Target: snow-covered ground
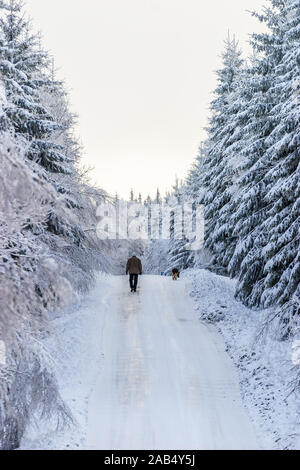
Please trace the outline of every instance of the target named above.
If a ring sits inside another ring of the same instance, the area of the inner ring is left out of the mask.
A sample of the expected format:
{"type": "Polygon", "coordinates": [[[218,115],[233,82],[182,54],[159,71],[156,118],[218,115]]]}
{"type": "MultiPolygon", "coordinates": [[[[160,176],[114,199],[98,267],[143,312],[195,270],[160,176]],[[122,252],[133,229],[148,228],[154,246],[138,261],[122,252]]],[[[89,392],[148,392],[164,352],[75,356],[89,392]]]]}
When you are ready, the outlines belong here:
{"type": "Polygon", "coordinates": [[[288,341],[280,342],[272,338],[270,332],[263,334],[263,326],[269,311],[253,311],[234,299],[235,281],[227,278],[216,275],[206,270],[189,270],[183,275],[188,282],[190,293],[196,304],[200,319],[216,325],[224,338],[228,352],[235,364],[238,372],[243,400],[253,423],[260,442],[263,447],[269,449],[300,449],[300,406],[299,397],[292,393],[290,384],[293,378],[292,343],[288,341]]]}
{"type": "Polygon", "coordinates": [[[258,358],[251,354],[258,352],[252,341],[255,330],[254,313],[233,300],[233,282],[205,271],[192,271],[177,283],[160,276],[142,276],[140,291],[136,294],[128,293],[128,279],[122,276],[99,276],[95,288],[77,307],[52,320],[57,339],[46,342],[48,350],[57,364],[57,374],[62,395],[76,418],[76,425],[70,429],[58,432],[47,423],[31,426],[22,442],[22,449],[248,449],[286,447],[296,440],[291,435],[296,429],[296,411],[291,397],[289,407],[284,401],[284,390],[279,388],[280,375],[269,369],[265,356],[258,358]],[[203,318],[203,311],[226,311],[225,317],[220,324],[233,362],[225,351],[224,340],[214,326],[198,319],[194,306],[198,306],[203,318]],[[239,368],[242,389],[248,413],[242,403],[238,378],[234,362],[239,368]],[[194,305],[189,295],[193,290],[196,301],[194,305]]]}
{"type": "Polygon", "coordinates": [[[56,374],[59,383],[61,395],[69,407],[76,423],[71,428],[61,431],[57,430],[55,424],[47,421],[40,421],[32,424],[23,439],[21,449],[81,449],[85,446],[87,423],[88,401],[103,360],[100,338],[106,316],[109,312],[109,298],[112,294],[111,284],[112,280],[110,276],[100,274],[95,286],[87,296],[75,301],[72,307],[57,316],[52,323],[53,333],[51,339],[46,341],[45,346],[55,364],[56,374]]]}

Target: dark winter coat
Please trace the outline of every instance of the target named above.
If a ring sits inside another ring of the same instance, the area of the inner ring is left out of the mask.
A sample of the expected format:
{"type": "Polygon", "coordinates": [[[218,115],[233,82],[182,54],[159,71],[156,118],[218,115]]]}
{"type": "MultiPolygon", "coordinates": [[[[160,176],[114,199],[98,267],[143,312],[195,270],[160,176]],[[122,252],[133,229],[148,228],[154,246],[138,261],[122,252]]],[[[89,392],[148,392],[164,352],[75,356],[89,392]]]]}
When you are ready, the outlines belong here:
{"type": "Polygon", "coordinates": [[[126,274],[142,274],[142,264],[140,259],[135,256],[134,256],[128,260],[126,268],[126,274]]]}

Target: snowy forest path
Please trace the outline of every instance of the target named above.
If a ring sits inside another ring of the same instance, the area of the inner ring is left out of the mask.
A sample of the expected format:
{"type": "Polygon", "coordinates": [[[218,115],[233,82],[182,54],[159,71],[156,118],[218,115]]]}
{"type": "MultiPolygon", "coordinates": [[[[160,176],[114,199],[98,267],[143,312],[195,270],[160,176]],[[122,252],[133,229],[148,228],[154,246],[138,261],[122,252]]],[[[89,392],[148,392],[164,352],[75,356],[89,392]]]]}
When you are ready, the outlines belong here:
{"type": "Polygon", "coordinates": [[[140,288],[136,294],[129,292],[128,278],[119,276],[111,278],[111,293],[106,296],[105,318],[99,339],[104,359],[89,402],[87,448],[112,450],[121,449],[170,449],[258,449],[259,445],[248,417],[242,404],[237,376],[233,364],[225,351],[225,344],[215,328],[199,321],[184,280],[174,282],[167,278],[156,276],[143,276],[140,281],[140,288]]]}

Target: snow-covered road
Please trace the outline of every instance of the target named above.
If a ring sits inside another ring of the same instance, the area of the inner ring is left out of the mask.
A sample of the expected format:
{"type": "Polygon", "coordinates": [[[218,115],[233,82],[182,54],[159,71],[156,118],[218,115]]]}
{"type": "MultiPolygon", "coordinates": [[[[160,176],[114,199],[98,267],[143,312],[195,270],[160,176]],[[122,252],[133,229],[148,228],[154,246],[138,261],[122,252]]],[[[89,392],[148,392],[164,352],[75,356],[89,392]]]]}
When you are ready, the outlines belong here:
{"type": "Polygon", "coordinates": [[[99,338],[103,359],[96,383],[89,401],[87,449],[173,449],[258,449],[259,445],[241,400],[237,376],[233,365],[225,351],[224,342],[213,326],[208,326],[198,320],[186,288],[185,281],[172,282],[169,278],[154,276],[145,276],[141,278],[139,291],[135,294],[128,292],[128,280],[124,277],[112,277],[102,305],[99,305],[99,313],[105,315],[99,338]]]}

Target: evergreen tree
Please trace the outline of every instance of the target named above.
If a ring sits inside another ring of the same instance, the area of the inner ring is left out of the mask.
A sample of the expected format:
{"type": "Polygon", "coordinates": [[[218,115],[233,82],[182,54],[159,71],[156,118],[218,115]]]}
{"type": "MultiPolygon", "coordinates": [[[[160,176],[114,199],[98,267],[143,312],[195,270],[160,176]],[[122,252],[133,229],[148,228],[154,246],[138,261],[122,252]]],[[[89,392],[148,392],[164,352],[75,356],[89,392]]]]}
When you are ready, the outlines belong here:
{"type": "Polygon", "coordinates": [[[39,49],[39,37],[30,33],[29,22],[24,19],[21,0],[10,0],[2,5],[2,16],[0,20],[0,28],[2,35],[0,53],[0,69],[5,86],[7,100],[5,111],[14,129],[16,135],[23,138],[27,146],[26,157],[38,163],[47,171],[55,173],[68,173],[68,159],[61,152],[61,148],[49,140],[51,134],[60,127],[53,119],[44,106],[42,106],[39,97],[39,91],[43,88],[51,87],[52,83],[47,69],[49,62],[48,55],[39,49]]]}
{"type": "Polygon", "coordinates": [[[173,268],[177,268],[180,271],[187,269],[193,265],[191,258],[191,253],[188,248],[189,242],[184,234],[181,240],[173,240],[170,248],[168,254],[168,265],[169,267],[166,273],[170,273],[173,268]]]}
{"type": "MultiPolygon", "coordinates": [[[[276,55],[281,58],[274,71],[274,78],[269,92],[274,98],[275,104],[269,113],[272,126],[272,130],[265,142],[267,149],[261,160],[260,167],[264,168],[262,184],[265,189],[264,203],[265,203],[264,219],[256,236],[255,241],[259,240],[261,253],[263,259],[261,281],[255,285],[255,294],[263,306],[268,306],[276,304],[283,305],[287,303],[287,308],[280,311],[280,316],[291,319],[299,312],[300,255],[299,248],[300,207],[299,154],[300,131],[299,96],[300,91],[298,58],[300,42],[300,1],[290,0],[280,10],[280,28],[273,30],[274,37],[273,41],[276,55]]],[[[248,255],[255,257],[255,251],[253,247],[248,255]]]]}
{"type": "Polygon", "coordinates": [[[182,271],[193,265],[191,253],[189,249],[189,242],[184,231],[184,214],[185,192],[185,186],[177,178],[175,184],[172,189],[173,191],[170,200],[171,207],[170,228],[170,238],[168,254],[168,269],[165,273],[170,274],[171,270],[175,267],[182,271]]]}
{"type": "Polygon", "coordinates": [[[62,235],[78,245],[84,240],[85,236],[81,228],[80,228],[82,217],[81,213],[84,206],[81,193],[85,191],[80,173],[78,171],[78,166],[81,155],[81,149],[73,134],[73,130],[75,122],[75,116],[69,110],[68,98],[62,82],[57,82],[53,75],[53,80],[51,88],[41,89],[39,93],[40,102],[58,125],[58,129],[53,132],[48,141],[61,148],[61,152],[68,160],[68,172],[55,173],[51,173],[49,177],[58,194],[58,197],[52,211],[49,213],[49,217],[47,223],[48,230],[56,235],[62,235]]]}
{"type": "Polygon", "coordinates": [[[185,195],[189,202],[195,203],[203,199],[203,165],[206,154],[206,144],[204,141],[199,147],[198,154],[188,174],[185,185],[185,195]]]}
{"type": "Polygon", "coordinates": [[[223,210],[231,200],[234,189],[234,174],[236,169],[228,155],[228,150],[231,146],[236,130],[235,117],[238,109],[236,91],[237,85],[240,79],[243,62],[237,41],[229,36],[225,42],[225,50],[223,54],[223,68],[218,71],[218,85],[215,92],[216,96],[211,105],[212,114],[209,125],[205,156],[201,163],[203,174],[201,181],[198,185],[202,188],[202,196],[199,201],[205,204],[206,240],[206,245],[215,255],[213,261],[217,265],[226,265],[223,259],[228,240],[228,224],[221,219],[223,210]]]}
{"type": "Polygon", "coordinates": [[[155,200],[155,204],[159,204],[159,206],[162,202],[162,198],[161,197],[159,188],[158,187],[155,200]]]}
{"type": "Polygon", "coordinates": [[[260,304],[262,292],[261,287],[265,275],[264,271],[265,261],[263,247],[268,241],[269,233],[262,229],[268,209],[269,204],[266,197],[267,191],[265,176],[269,170],[270,162],[267,157],[268,139],[277,123],[272,112],[278,102],[278,95],[274,94],[273,85],[276,79],[276,69],[281,62],[283,55],[283,45],[286,16],[285,3],[271,0],[272,8],[266,9],[263,15],[254,14],[261,21],[266,23],[269,28],[269,34],[257,34],[252,36],[252,44],[257,55],[247,73],[249,77],[248,84],[249,93],[247,109],[250,114],[244,129],[244,143],[241,153],[243,163],[242,172],[238,182],[239,188],[231,208],[232,214],[230,224],[234,227],[233,234],[239,239],[228,268],[231,275],[240,277],[237,289],[237,296],[251,306],[260,304]]]}
{"type": "Polygon", "coordinates": [[[70,176],[69,182],[73,182],[76,177],[75,162],[71,142],[67,137],[71,125],[55,120],[53,111],[57,108],[49,103],[43,102],[43,96],[55,96],[55,104],[62,103],[62,86],[52,79],[49,69],[50,61],[47,54],[40,49],[40,36],[31,34],[29,22],[24,18],[21,0],[9,0],[1,4],[0,31],[0,70],[5,89],[6,97],[4,112],[7,120],[10,124],[20,144],[25,150],[25,158],[31,163],[33,170],[54,186],[58,193],[58,197],[48,215],[47,226],[48,230],[56,235],[61,235],[80,245],[84,235],[71,213],[66,214],[66,208],[77,208],[77,203],[70,190],[71,183],[67,189],[62,183],[68,181],[60,175],[70,176]],[[63,135],[62,140],[57,137],[63,135]]]}

